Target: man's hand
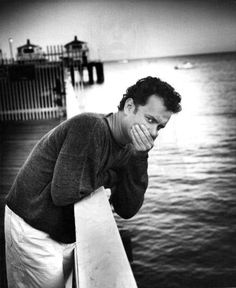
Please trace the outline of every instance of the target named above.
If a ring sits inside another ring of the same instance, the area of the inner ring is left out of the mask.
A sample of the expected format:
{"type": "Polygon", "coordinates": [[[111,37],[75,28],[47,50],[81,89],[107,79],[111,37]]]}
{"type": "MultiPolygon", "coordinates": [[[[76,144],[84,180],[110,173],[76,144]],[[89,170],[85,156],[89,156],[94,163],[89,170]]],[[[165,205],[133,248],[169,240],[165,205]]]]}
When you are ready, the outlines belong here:
{"type": "Polygon", "coordinates": [[[137,151],[149,151],[154,145],[154,141],[150,133],[146,127],[147,126],[143,125],[136,124],[132,126],[131,130],[131,134],[132,140],[134,147],[137,151]]]}

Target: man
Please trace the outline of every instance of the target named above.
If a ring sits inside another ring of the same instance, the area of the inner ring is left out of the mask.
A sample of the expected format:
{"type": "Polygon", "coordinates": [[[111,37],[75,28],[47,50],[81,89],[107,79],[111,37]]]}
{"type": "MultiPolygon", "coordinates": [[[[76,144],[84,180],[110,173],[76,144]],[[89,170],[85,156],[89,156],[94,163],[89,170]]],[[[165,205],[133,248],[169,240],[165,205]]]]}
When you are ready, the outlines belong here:
{"type": "Polygon", "coordinates": [[[75,239],[73,204],[85,197],[101,186],[112,189],[110,201],[114,208],[115,212],[124,218],[129,218],[136,214],[142,205],[148,182],[147,169],[148,152],[153,146],[159,130],[165,127],[172,114],[181,111],[180,96],[171,86],[157,78],[148,77],[138,81],[135,85],[128,88],[121,101],[117,113],[106,115],[86,113],[78,115],[62,123],[44,136],[37,144],[20,170],[6,199],[5,228],[6,244],[7,272],[9,287],[63,287],[72,265],[72,255],[75,239]]]}

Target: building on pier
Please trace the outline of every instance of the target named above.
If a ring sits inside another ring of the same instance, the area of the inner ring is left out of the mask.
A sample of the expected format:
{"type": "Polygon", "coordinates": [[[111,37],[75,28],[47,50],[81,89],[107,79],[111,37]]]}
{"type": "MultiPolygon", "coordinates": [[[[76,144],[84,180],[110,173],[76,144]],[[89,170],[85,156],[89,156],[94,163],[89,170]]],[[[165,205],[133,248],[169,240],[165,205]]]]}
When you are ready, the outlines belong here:
{"type": "Polygon", "coordinates": [[[26,44],[17,48],[17,61],[20,62],[35,60],[45,60],[45,56],[43,52],[41,47],[30,42],[30,38],[29,40],[28,38],[26,44]]]}
{"type": "Polygon", "coordinates": [[[80,60],[82,64],[87,64],[88,61],[89,51],[87,44],[87,42],[82,41],[78,40],[77,36],[75,36],[73,41],[72,41],[68,43],[64,46],[68,55],[68,57],[72,58],[75,60],[80,60]]]}

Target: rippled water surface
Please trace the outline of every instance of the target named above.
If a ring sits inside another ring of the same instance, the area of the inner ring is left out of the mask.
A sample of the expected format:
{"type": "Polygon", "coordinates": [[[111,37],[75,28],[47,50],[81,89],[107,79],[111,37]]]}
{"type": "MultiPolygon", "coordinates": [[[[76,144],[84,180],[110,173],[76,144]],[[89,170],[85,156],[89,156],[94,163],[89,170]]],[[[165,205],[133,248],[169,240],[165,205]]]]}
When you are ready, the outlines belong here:
{"type": "Polygon", "coordinates": [[[236,54],[213,54],[215,55],[194,56],[134,61],[126,63],[114,63],[105,65],[105,84],[98,87],[88,88],[85,92],[84,102],[88,111],[109,112],[114,110],[126,88],[140,78],[150,75],[160,77],[174,86],[182,96],[183,102],[183,111],[172,118],[166,129],[162,131],[149,158],[149,187],[146,193],[145,202],[138,214],[131,220],[122,221],[117,219],[119,225],[125,226],[132,234],[134,261],[132,266],[139,288],[198,287],[236,287],[236,131],[236,54]],[[190,69],[173,69],[177,65],[181,65],[188,61],[194,66],[190,69]]]}

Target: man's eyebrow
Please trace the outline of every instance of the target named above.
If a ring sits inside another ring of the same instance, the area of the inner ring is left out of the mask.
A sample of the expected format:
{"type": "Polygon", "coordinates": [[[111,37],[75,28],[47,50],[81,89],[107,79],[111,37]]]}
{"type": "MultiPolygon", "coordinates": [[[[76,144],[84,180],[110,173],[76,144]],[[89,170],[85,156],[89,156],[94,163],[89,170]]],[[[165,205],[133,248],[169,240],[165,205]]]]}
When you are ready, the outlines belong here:
{"type": "Polygon", "coordinates": [[[151,115],[146,115],[157,123],[161,123],[161,120],[157,117],[155,117],[151,115]]]}
{"type": "Polygon", "coordinates": [[[149,114],[146,115],[146,116],[152,119],[154,122],[159,123],[159,120],[153,116],[149,114]]]}
{"type": "Polygon", "coordinates": [[[152,116],[152,115],[147,114],[147,116],[151,118],[155,123],[161,123],[157,126],[159,126],[159,128],[164,128],[166,125],[162,123],[162,120],[161,122],[160,118],[152,116]]]}

